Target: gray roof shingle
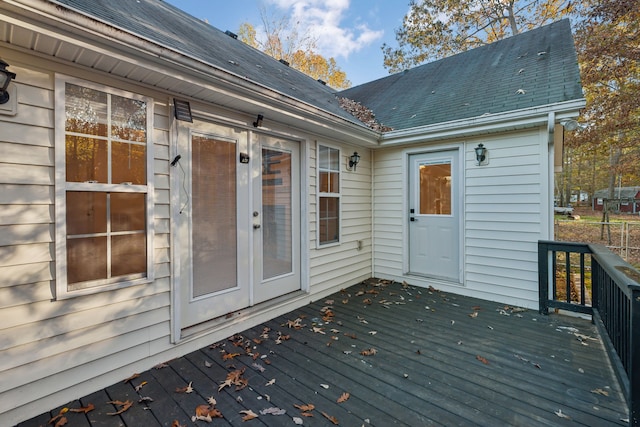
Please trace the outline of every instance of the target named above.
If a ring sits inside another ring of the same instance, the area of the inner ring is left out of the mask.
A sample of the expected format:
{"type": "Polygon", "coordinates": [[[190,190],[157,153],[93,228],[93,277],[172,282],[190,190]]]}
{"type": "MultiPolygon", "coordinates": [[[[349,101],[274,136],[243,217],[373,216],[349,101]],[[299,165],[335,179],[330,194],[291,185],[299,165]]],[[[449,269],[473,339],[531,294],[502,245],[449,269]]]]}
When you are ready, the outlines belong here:
{"type": "Polygon", "coordinates": [[[337,94],[358,101],[375,112],[378,121],[397,130],[429,125],[444,122],[534,107],[583,98],[578,65],[569,22],[565,19],[500,41],[342,91],[337,94]]]}
{"type": "Polygon", "coordinates": [[[339,106],[334,94],[335,90],[284,64],[201,20],[196,18],[161,0],[116,1],[110,0],[52,0],[60,4],[100,21],[184,55],[236,75],[290,97],[314,106],[352,122],[362,124],[339,106]]]}

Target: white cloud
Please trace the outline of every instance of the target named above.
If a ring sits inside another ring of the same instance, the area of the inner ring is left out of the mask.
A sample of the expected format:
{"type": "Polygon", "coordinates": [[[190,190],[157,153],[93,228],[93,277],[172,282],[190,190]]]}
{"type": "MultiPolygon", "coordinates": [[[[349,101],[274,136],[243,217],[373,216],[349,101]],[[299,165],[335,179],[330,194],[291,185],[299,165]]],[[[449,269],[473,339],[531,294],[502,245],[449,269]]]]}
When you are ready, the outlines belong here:
{"type": "MultiPolygon", "coordinates": [[[[383,37],[383,30],[373,30],[366,23],[362,23],[360,17],[347,21],[350,5],[350,0],[267,0],[266,3],[274,5],[290,18],[291,23],[299,23],[301,32],[309,31],[310,35],[316,39],[319,53],[328,57],[342,57],[346,59],[351,54],[367,47],[383,37]]],[[[358,16],[351,11],[353,16],[358,16]]]]}

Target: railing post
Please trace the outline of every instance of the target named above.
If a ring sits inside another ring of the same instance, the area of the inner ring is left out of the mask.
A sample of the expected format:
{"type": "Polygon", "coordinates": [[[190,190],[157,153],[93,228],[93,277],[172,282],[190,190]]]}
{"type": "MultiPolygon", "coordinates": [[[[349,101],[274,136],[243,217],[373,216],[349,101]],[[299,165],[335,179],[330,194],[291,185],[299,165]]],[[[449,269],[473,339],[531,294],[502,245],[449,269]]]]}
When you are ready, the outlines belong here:
{"type": "Polygon", "coordinates": [[[547,316],[549,312],[548,308],[549,294],[549,262],[548,245],[540,240],[538,243],[538,261],[539,283],[539,313],[547,316]]]}
{"type": "Polygon", "coordinates": [[[640,288],[635,287],[631,292],[630,335],[629,349],[630,353],[629,375],[630,385],[629,395],[630,425],[634,427],[640,427],[640,288]]]}

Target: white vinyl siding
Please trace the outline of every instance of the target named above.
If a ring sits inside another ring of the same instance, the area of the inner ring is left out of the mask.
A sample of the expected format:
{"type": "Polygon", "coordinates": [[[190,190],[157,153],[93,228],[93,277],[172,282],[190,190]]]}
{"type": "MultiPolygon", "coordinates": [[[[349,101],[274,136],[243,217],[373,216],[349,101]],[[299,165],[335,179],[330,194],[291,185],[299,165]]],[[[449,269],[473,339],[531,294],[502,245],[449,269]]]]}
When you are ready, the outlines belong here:
{"type": "MultiPolygon", "coordinates": [[[[49,63],[40,61],[35,65],[21,65],[18,61],[8,59],[17,75],[18,114],[11,116],[0,115],[0,152],[4,154],[0,160],[0,296],[0,378],[0,416],[27,418],[45,408],[54,407],[77,396],[95,391],[96,387],[108,385],[140,368],[149,366],[149,357],[170,358],[160,354],[170,348],[170,325],[169,168],[169,109],[166,103],[152,100],[154,115],[148,141],[154,143],[152,165],[155,171],[151,184],[155,205],[151,206],[153,215],[150,225],[155,229],[152,241],[154,264],[151,272],[155,277],[153,281],[145,284],[58,301],[52,300],[55,275],[54,106],[54,75],[49,63]]],[[[118,83],[111,81],[108,87],[118,87],[118,83]]],[[[82,77],[89,80],[92,76],[86,73],[82,77]]]]}
{"type": "MultiPolygon", "coordinates": [[[[406,207],[402,199],[407,191],[403,173],[398,172],[406,168],[403,148],[383,149],[375,152],[374,197],[374,223],[373,230],[375,242],[374,265],[374,276],[394,279],[425,286],[431,285],[449,291],[490,300],[537,308],[537,241],[547,238],[547,216],[544,211],[547,180],[543,166],[547,160],[545,133],[538,129],[464,141],[465,153],[463,198],[464,285],[460,286],[418,277],[406,275],[404,257],[408,250],[405,244],[407,215],[402,212],[406,207]],[[476,164],[474,148],[482,142],[490,153],[490,163],[481,167],[476,164]]],[[[412,152],[419,147],[411,146],[412,152]]]]}

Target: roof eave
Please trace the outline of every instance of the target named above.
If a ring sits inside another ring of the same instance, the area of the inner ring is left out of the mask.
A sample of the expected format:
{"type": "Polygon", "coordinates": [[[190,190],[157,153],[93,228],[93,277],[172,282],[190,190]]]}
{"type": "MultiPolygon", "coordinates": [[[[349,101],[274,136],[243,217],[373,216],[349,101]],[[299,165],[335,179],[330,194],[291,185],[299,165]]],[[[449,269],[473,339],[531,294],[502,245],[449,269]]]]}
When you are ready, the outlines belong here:
{"type": "Polygon", "coordinates": [[[576,118],[586,104],[586,100],[582,98],[551,104],[494,114],[488,114],[476,117],[387,132],[381,136],[380,146],[389,146],[416,143],[435,142],[450,139],[524,129],[548,124],[549,113],[554,113],[556,120],[576,118]]]}

